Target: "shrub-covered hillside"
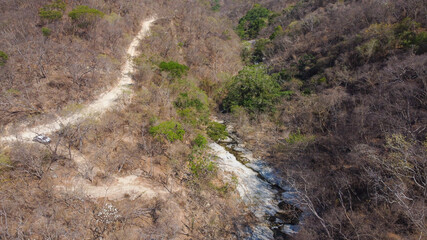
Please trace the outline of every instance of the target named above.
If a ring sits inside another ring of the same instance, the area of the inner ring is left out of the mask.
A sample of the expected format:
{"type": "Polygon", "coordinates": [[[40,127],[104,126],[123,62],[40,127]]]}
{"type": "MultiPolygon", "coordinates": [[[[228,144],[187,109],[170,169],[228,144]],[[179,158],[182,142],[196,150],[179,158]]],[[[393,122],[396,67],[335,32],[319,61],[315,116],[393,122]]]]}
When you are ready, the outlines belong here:
{"type": "Polygon", "coordinates": [[[296,223],[300,209],[304,212],[298,233],[275,239],[395,239],[425,239],[427,231],[427,0],[158,0],[18,0],[0,0],[0,135],[11,136],[29,126],[61,121],[60,116],[73,114],[116,83],[123,63],[127,58],[125,50],[145,19],[155,16],[149,32],[139,43],[137,56],[129,59],[134,70],[131,75],[133,82],[115,101],[115,106],[99,116],[89,115],[50,134],[51,144],[22,139],[12,142],[0,141],[0,239],[247,239],[252,232],[248,230],[263,220],[249,211],[252,206],[243,205],[238,191],[239,176],[225,177],[208,146],[213,142],[233,137],[226,125],[211,121],[213,116],[219,117],[236,130],[240,146],[251,151],[288,183],[290,191],[295,191],[297,211],[283,202],[278,203],[280,213],[268,219],[276,229],[288,216],[296,223]]]}
{"type": "MultiPolygon", "coordinates": [[[[223,96],[223,108],[230,120],[235,122],[240,136],[257,146],[258,152],[266,157],[300,193],[300,202],[312,212],[304,221],[303,228],[294,238],[299,239],[422,239],[426,237],[427,149],[427,18],[427,1],[348,1],[303,0],[299,1],[262,1],[243,3],[225,1],[220,12],[232,18],[236,31],[243,39],[242,59],[248,65],[264,66],[271,77],[265,77],[265,84],[272,78],[280,85],[280,100],[266,114],[264,105],[248,104],[245,98],[249,95],[243,87],[227,88],[223,96]],[[248,24],[248,19],[252,20],[261,24],[248,24]],[[255,19],[254,13],[271,13],[260,15],[255,19]],[[244,8],[246,12],[231,11],[244,8]],[[254,106],[259,106],[257,111],[253,111],[254,106]]],[[[255,72],[250,76],[243,70],[234,80],[233,87],[252,82],[256,77],[255,72]]],[[[266,94],[261,94],[251,100],[259,99],[258,103],[272,99],[266,94]]],[[[249,85],[261,91],[264,86],[249,85]]]]}

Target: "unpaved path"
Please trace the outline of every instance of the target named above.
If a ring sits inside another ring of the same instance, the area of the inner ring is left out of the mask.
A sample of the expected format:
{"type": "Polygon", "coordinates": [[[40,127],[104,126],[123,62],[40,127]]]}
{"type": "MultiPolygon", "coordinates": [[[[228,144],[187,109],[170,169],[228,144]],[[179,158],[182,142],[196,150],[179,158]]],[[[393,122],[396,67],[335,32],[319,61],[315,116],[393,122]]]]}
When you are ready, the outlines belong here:
{"type": "MultiPolygon", "coordinates": [[[[127,59],[121,70],[121,77],[115,86],[109,91],[99,96],[99,98],[72,115],[65,117],[59,117],[51,122],[33,127],[22,127],[22,131],[11,135],[0,137],[0,142],[5,141],[20,141],[31,142],[34,137],[38,134],[42,134],[47,135],[59,130],[64,125],[76,123],[89,116],[98,116],[115,106],[117,101],[132,82],[131,74],[134,71],[132,61],[138,54],[137,48],[140,42],[148,33],[152,23],[157,19],[151,18],[142,23],[141,29],[132,41],[127,51],[127,59]]],[[[59,191],[70,193],[74,193],[78,192],[91,198],[106,198],[110,200],[119,200],[126,197],[133,199],[141,196],[151,198],[168,193],[165,189],[149,180],[135,175],[123,176],[113,176],[109,182],[98,185],[94,185],[80,174],[79,174],[70,182],[56,186],[59,191]]],[[[80,173],[91,164],[80,152],[72,151],[73,158],[76,163],[80,173]]],[[[94,167],[91,174],[95,174],[100,171],[98,168],[94,167]]]]}
{"type": "Polygon", "coordinates": [[[142,177],[141,171],[137,169],[133,170],[131,175],[123,176],[111,175],[107,180],[103,180],[99,184],[95,184],[88,179],[93,179],[99,173],[104,176],[103,170],[95,166],[80,152],[72,150],[72,157],[77,166],[78,174],[71,179],[63,179],[57,184],[56,189],[63,193],[75,195],[82,195],[93,199],[100,198],[105,198],[111,201],[118,201],[126,198],[132,200],[140,197],[142,198],[146,198],[162,197],[170,192],[163,185],[148,178],[142,177]]]}
{"type": "Polygon", "coordinates": [[[118,201],[126,198],[132,200],[140,197],[146,199],[160,197],[168,193],[166,189],[159,184],[155,184],[151,182],[147,181],[147,179],[134,175],[129,175],[122,177],[112,177],[108,182],[97,185],[95,185],[81,177],[77,177],[66,183],[56,186],[56,189],[63,193],[75,195],[82,195],[94,199],[101,198],[105,198],[111,201],[118,201]]]}
{"type": "Polygon", "coordinates": [[[127,51],[128,58],[121,71],[121,75],[120,79],[114,87],[109,91],[99,96],[99,98],[79,111],[72,115],[67,117],[59,117],[51,122],[33,127],[28,128],[22,127],[23,131],[7,136],[0,137],[0,141],[14,141],[16,140],[31,141],[33,137],[39,134],[43,134],[47,135],[59,130],[64,125],[75,123],[90,115],[98,115],[104,112],[114,106],[117,99],[119,98],[132,82],[131,75],[133,68],[132,59],[138,55],[137,48],[139,43],[146,35],[149,32],[151,24],[157,19],[151,18],[142,23],[142,27],[141,29],[132,41],[127,51]]]}

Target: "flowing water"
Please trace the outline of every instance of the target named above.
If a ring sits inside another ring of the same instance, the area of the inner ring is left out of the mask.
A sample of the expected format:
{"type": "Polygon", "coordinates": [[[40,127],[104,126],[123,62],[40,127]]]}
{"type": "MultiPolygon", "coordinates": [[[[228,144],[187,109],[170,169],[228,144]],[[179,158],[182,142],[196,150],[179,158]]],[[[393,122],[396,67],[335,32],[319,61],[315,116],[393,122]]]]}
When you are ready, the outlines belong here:
{"type": "Polygon", "coordinates": [[[238,179],[237,190],[243,201],[259,221],[259,224],[248,229],[251,236],[247,239],[284,239],[298,231],[300,218],[302,211],[295,206],[295,198],[296,194],[279,178],[273,169],[266,165],[266,163],[260,159],[254,158],[252,152],[245,148],[241,141],[232,131],[232,127],[229,126],[228,129],[230,137],[224,141],[210,144],[212,154],[216,156],[215,160],[219,168],[224,172],[226,177],[231,178],[232,174],[238,179]]]}

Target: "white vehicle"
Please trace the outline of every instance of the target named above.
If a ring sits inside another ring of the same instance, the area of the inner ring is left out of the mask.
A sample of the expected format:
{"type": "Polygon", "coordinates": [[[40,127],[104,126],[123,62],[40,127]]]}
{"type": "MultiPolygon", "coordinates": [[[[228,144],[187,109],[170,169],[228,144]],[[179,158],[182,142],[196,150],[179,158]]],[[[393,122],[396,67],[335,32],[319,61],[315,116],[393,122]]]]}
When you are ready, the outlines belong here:
{"type": "Polygon", "coordinates": [[[40,134],[39,134],[33,138],[33,141],[44,144],[47,144],[51,142],[51,139],[48,137],[44,135],[40,134]]]}

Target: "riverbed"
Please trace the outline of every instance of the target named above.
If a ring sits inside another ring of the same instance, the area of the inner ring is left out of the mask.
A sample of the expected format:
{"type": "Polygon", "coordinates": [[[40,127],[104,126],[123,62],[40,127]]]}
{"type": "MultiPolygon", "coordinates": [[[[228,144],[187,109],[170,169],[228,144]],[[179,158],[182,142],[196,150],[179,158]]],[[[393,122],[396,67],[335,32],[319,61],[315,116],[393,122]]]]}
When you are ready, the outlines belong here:
{"type": "Polygon", "coordinates": [[[249,235],[248,239],[287,239],[290,235],[294,234],[298,231],[302,212],[297,206],[296,193],[280,178],[276,172],[261,159],[255,158],[252,152],[246,148],[244,143],[235,133],[232,126],[228,125],[227,129],[229,136],[226,140],[210,143],[211,154],[215,156],[214,160],[225,177],[231,179],[233,175],[237,182],[236,190],[245,204],[258,220],[258,224],[251,226],[248,230],[249,235]]]}

